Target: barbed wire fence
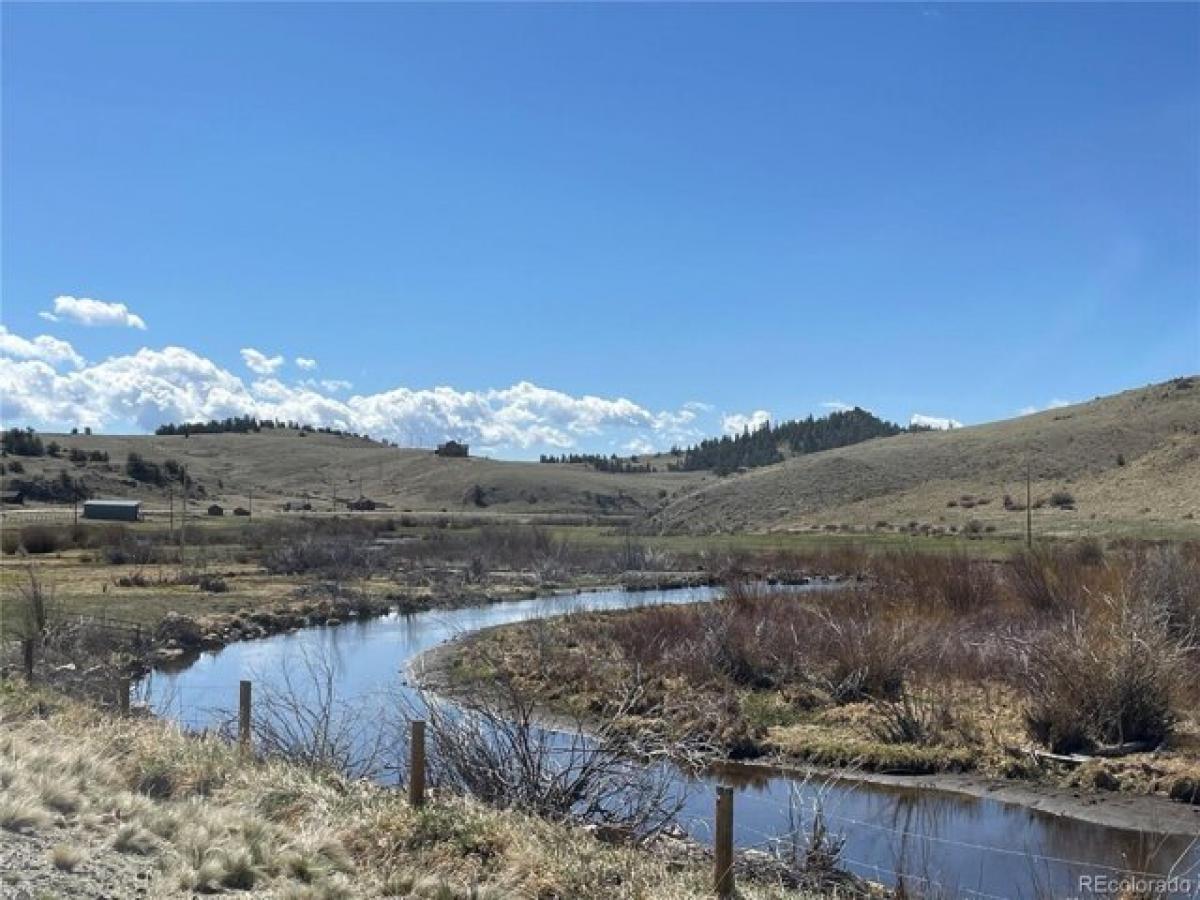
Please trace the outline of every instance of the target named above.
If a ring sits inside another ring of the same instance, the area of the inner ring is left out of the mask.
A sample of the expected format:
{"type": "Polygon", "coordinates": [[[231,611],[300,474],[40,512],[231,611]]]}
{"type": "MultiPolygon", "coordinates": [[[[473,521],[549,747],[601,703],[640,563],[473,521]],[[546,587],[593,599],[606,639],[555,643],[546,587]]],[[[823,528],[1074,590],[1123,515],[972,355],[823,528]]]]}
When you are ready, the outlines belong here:
{"type": "MultiPolygon", "coordinates": [[[[909,896],[964,897],[992,900],[1021,895],[996,893],[947,881],[928,858],[934,847],[946,854],[966,852],[1009,866],[1021,863],[1042,869],[1043,875],[1030,874],[1030,882],[1061,885],[1082,875],[1100,873],[1117,878],[1141,878],[1155,883],[1200,878],[1200,834],[1190,840],[1165,866],[1141,867],[1134,860],[1121,864],[1041,852],[1035,848],[983,843],[846,814],[824,801],[828,784],[803,780],[791,790],[787,803],[765,793],[743,795],[760,817],[765,808],[786,826],[771,833],[745,821],[734,822],[735,792],[717,784],[713,816],[706,817],[677,808],[670,819],[679,834],[703,847],[713,862],[713,892],[718,898],[735,897],[735,875],[801,880],[803,867],[824,853],[824,866],[899,889],[909,896]],[[913,866],[901,851],[892,859],[865,859],[846,851],[846,836],[865,832],[879,834],[891,849],[917,846],[926,857],[923,866],[913,866]],[[730,799],[722,804],[723,791],[730,799]]],[[[280,714],[256,712],[252,681],[179,683],[168,678],[165,688],[152,687],[150,679],[123,685],[128,702],[116,704],[119,710],[148,710],[177,724],[183,731],[213,735],[239,744],[252,754],[289,753],[287,742],[265,724],[280,714]]],[[[427,788],[440,788],[436,768],[437,747],[429,747],[428,712],[411,711],[386,729],[379,718],[372,719],[379,736],[364,755],[315,754],[308,762],[335,762],[358,775],[406,789],[414,806],[425,802],[427,788]],[[390,753],[379,750],[385,743],[390,753]]],[[[336,693],[336,700],[360,716],[367,709],[395,708],[395,693],[382,689],[353,693],[336,693]]],[[[343,749],[356,738],[335,727],[329,739],[343,749]]],[[[1145,858],[1154,858],[1164,848],[1164,838],[1151,836],[1145,858]]],[[[545,752],[566,758],[576,751],[567,746],[545,752]]],[[[296,743],[313,736],[301,728],[290,735],[296,743]]],[[[272,703],[276,696],[265,684],[264,697],[272,703]]],[[[1032,892],[1038,896],[1051,889],[1043,886],[1032,892]]]]}

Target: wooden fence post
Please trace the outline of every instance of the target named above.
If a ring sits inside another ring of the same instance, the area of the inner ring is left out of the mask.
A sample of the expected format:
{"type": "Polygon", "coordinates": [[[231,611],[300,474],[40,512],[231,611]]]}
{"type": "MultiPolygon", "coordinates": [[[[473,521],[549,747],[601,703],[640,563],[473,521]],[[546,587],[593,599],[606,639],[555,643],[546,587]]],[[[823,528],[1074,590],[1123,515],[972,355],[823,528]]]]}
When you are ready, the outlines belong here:
{"type": "Polygon", "coordinates": [[[720,786],[716,791],[715,837],[714,848],[714,884],[717,897],[726,900],[735,896],[735,884],[733,864],[733,788],[720,786]]]}
{"type": "Polygon", "coordinates": [[[412,720],[411,725],[409,791],[410,804],[415,807],[419,807],[423,805],[425,798],[426,758],[425,733],[425,720],[412,720]]]}
{"type": "Polygon", "coordinates": [[[239,724],[238,729],[240,750],[244,753],[248,753],[251,748],[251,719],[252,683],[248,680],[241,680],[239,696],[239,724]]]}
{"type": "Polygon", "coordinates": [[[117,691],[117,700],[119,713],[123,716],[128,716],[130,712],[130,695],[131,687],[130,678],[118,678],[117,691]]]}
{"type": "Polygon", "coordinates": [[[34,640],[31,638],[24,638],[22,642],[24,672],[27,682],[32,684],[34,680],[34,640]]]}

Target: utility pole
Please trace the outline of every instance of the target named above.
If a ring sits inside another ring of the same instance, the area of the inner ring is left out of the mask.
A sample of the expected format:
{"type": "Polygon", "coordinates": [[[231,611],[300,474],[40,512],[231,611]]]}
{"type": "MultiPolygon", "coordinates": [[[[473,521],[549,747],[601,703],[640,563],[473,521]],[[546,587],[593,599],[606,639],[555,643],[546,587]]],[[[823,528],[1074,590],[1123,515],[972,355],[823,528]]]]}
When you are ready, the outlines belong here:
{"type": "Polygon", "coordinates": [[[253,510],[253,490],[252,485],[248,491],[248,511],[249,515],[248,518],[252,518],[253,510]]]}
{"type": "Polygon", "coordinates": [[[181,509],[181,520],[179,537],[180,555],[180,562],[183,563],[186,549],[186,526],[187,504],[187,491],[185,485],[182,492],[181,509]]]}
{"type": "Polygon", "coordinates": [[[1032,513],[1031,490],[1031,460],[1027,449],[1026,462],[1026,543],[1027,549],[1032,549],[1032,513]]]}
{"type": "Polygon", "coordinates": [[[173,485],[169,489],[169,535],[174,533],[174,516],[173,493],[173,485]]]}

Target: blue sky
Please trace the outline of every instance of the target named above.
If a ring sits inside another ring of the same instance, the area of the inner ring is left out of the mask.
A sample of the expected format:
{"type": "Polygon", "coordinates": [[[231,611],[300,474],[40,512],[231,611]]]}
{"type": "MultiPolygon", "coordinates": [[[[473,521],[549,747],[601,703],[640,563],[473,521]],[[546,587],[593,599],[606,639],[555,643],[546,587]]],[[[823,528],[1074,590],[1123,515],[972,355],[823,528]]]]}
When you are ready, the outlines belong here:
{"type": "Polygon", "coordinates": [[[49,426],[87,420],[107,430],[143,429],[172,416],[264,409],[348,424],[415,442],[458,433],[507,456],[526,456],[557,447],[601,450],[670,445],[763,410],[780,419],[855,403],[902,422],[919,413],[978,423],[1058,400],[1079,400],[1200,369],[1200,5],[905,5],[3,5],[2,381],[5,418],[49,426]],[[106,307],[54,306],[57,296],[124,305],[144,329],[106,307]]]}

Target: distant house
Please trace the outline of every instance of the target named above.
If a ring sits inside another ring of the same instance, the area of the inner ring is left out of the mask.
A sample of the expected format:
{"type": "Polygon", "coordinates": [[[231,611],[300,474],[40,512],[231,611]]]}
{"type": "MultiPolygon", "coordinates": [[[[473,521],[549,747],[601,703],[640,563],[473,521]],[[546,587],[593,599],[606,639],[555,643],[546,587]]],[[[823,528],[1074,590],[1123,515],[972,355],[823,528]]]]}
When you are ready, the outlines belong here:
{"type": "Polygon", "coordinates": [[[84,503],[83,515],[84,519],[105,520],[138,521],[141,517],[141,502],[133,500],[89,500],[84,503]]]}
{"type": "Polygon", "coordinates": [[[7,504],[24,504],[24,492],[20,490],[5,490],[0,492],[0,503],[7,504]]]}
{"type": "Polygon", "coordinates": [[[469,445],[450,440],[440,445],[434,451],[436,455],[444,457],[468,457],[469,453],[469,445]]]}

